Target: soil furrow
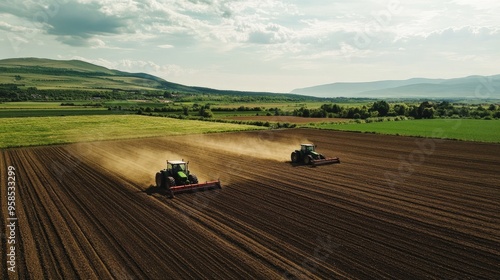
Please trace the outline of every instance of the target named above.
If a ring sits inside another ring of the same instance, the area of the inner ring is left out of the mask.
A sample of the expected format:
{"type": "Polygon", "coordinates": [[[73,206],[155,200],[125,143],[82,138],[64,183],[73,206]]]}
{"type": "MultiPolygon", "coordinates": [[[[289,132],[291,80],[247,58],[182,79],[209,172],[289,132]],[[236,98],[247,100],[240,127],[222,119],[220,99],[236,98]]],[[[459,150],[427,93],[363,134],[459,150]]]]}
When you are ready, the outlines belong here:
{"type": "MultiPolygon", "coordinates": [[[[302,129],[263,132],[245,132],[98,142],[56,146],[3,150],[0,159],[2,187],[6,183],[5,166],[14,165],[19,178],[17,199],[19,222],[18,274],[14,276],[2,270],[2,278],[171,279],[300,278],[321,279],[407,279],[422,278],[445,279],[478,278],[493,279],[500,274],[500,173],[500,145],[469,142],[302,129]],[[154,174],[164,167],[167,160],[186,159],[201,181],[220,178],[224,187],[220,190],[179,194],[171,200],[154,187],[154,174]],[[289,162],[290,154],[302,141],[318,144],[318,150],[328,156],[340,156],[342,164],[315,167],[295,166],[289,162]]],[[[1,189],[0,202],[3,228],[6,215],[5,187],[1,189]]],[[[2,252],[7,248],[6,239],[2,238],[2,252]]],[[[0,259],[4,264],[7,257],[3,254],[0,259]]]]}

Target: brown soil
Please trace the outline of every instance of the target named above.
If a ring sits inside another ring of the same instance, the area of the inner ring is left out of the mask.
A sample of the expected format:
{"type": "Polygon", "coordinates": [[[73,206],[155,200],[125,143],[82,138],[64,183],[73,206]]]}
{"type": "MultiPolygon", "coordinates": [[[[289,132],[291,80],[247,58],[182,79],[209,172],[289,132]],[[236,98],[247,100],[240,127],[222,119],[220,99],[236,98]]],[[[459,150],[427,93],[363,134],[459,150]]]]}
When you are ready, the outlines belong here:
{"type": "MultiPolygon", "coordinates": [[[[215,278],[220,279],[339,278],[406,279],[425,278],[454,279],[497,278],[500,273],[500,145],[315,130],[297,129],[293,130],[235,133],[117,141],[6,150],[1,151],[1,227],[6,228],[6,171],[9,164],[16,168],[17,187],[16,206],[18,221],[15,274],[2,269],[2,279],[110,279],[146,279],[215,278]],[[222,179],[222,190],[179,194],[171,200],[153,187],[154,173],[165,165],[165,159],[181,159],[190,160],[190,167],[201,180],[222,179]],[[291,150],[305,140],[318,144],[318,151],[328,156],[339,156],[342,163],[317,167],[295,166],[288,161],[291,150]]],[[[0,261],[6,266],[6,239],[2,238],[0,261]]]]}

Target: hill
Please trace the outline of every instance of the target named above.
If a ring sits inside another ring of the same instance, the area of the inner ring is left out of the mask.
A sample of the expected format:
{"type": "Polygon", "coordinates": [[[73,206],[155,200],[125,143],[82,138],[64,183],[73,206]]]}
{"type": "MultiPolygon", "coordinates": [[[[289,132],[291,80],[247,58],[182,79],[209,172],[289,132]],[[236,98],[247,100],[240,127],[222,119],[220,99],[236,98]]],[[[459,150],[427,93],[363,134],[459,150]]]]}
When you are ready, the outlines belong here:
{"type": "Polygon", "coordinates": [[[0,60],[0,83],[5,84],[14,84],[24,88],[33,87],[40,89],[67,89],[90,90],[151,90],[166,89],[174,91],[192,91],[189,87],[169,82],[154,76],[142,73],[129,73],[110,69],[79,60],[56,60],[36,58],[17,58],[0,60]]]}
{"type": "Polygon", "coordinates": [[[303,88],[293,90],[292,93],[321,97],[376,98],[418,98],[455,99],[459,98],[470,99],[482,99],[486,98],[491,99],[500,97],[495,89],[500,89],[500,75],[492,76],[470,76],[461,78],[447,79],[436,79],[416,78],[404,80],[389,80],[369,82],[347,83],[335,83],[303,88]]]}
{"type": "Polygon", "coordinates": [[[188,86],[167,81],[161,78],[145,73],[132,73],[110,69],[90,63],[78,60],[56,60],[40,58],[14,58],[0,60],[0,84],[15,85],[20,88],[27,88],[34,87],[38,89],[83,90],[113,90],[130,91],[153,90],[165,90],[174,92],[195,93],[246,96],[269,96],[290,97],[296,99],[304,98],[311,99],[309,96],[302,96],[294,94],[282,94],[267,92],[253,92],[215,89],[203,87],[188,86]]]}

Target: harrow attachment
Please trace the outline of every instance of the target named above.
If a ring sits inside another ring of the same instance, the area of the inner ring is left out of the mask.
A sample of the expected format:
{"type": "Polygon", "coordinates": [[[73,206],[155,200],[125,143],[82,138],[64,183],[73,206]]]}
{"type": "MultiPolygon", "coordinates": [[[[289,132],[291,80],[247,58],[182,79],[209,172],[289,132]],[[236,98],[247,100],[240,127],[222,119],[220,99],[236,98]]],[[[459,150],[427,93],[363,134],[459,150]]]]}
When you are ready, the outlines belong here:
{"type": "Polygon", "coordinates": [[[222,188],[220,180],[216,180],[214,181],[207,181],[204,183],[189,184],[185,185],[170,186],[167,191],[169,192],[170,196],[170,197],[174,197],[174,193],[179,193],[186,192],[203,190],[216,189],[220,189],[222,188]]]}
{"type": "Polygon", "coordinates": [[[317,166],[331,164],[340,163],[340,159],[337,157],[332,158],[316,159],[310,160],[311,165],[313,166],[317,166]]]}

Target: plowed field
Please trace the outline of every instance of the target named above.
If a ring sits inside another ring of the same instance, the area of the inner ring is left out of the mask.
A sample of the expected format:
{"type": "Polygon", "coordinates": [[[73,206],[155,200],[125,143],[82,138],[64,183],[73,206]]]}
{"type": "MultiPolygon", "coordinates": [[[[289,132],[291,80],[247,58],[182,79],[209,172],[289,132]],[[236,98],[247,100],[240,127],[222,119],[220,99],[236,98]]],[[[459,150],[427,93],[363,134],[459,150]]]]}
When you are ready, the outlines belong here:
{"type": "MultiPolygon", "coordinates": [[[[218,279],[343,278],[403,279],[426,278],[453,279],[498,279],[500,269],[500,145],[354,133],[298,129],[292,130],[236,133],[115,141],[6,150],[1,151],[1,227],[7,229],[6,166],[15,166],[17,183],[16,196],[17,229],[16,234],[16,274],[2,269],[2,279],[109,279],[181,279],[204,278],[218,279]],[[190,167],[201,180],[222,179],[222,190],[179,194],[170,200],[153,186],[155,172],[164,167],[166,158],[190,160],[190,167]],[[341,158],[342,163],[317,167],[295,166],[289,162],[290,152],[305,141],[317,143],[319,152],[341,158]]],[[[7,241],[3,235],[0,260],[4,269],[7,262],[7,241]]]]}

